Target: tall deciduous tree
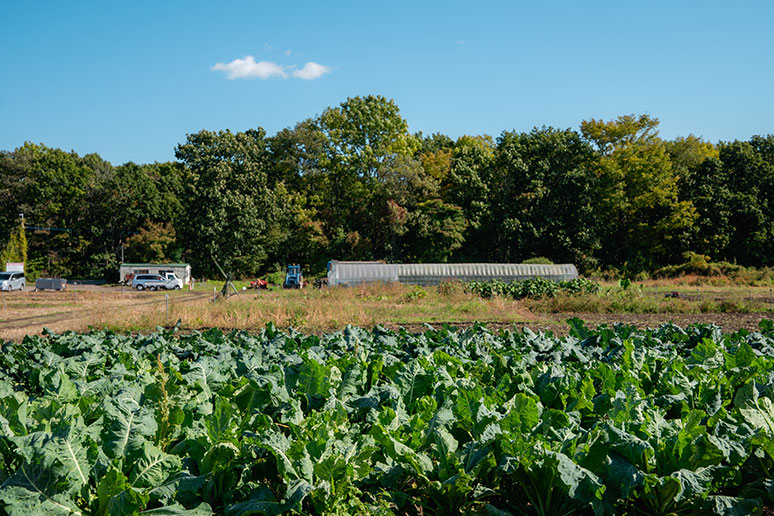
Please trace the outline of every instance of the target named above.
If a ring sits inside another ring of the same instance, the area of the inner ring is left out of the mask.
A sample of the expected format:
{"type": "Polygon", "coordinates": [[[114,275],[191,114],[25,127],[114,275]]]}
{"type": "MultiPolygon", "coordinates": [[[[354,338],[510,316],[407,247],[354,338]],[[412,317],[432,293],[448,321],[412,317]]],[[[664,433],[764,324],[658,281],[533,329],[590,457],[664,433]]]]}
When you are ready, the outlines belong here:
{"type": "Polygon", "coordinates": [[[496,158],[497,176],[502,178],[495,205],[498,232],[503,236],[499,259],[519,261],[538,256],[548,258],[558,263],[573,262],[585,270],[597,265],[595,258],[601,246],[600,237],[597,227],[596,211],[600,192],[600,180],[592,170],[593,150],[575,131],[549,128],[536,129],[528,133],[505,132],[499,137],[496,158]]]}
{"type": "Polygon", "coordinates": [[[492,210],[493,197],[500,186],[500,179],[493,175],[495,144],[490,136],[483,136],[463,136],[458,139],[453,150],[449,172],[442,184],[442,198],[446,204],[462,208],[466,223],[464,238],[466,245],[460,248],[456,256],[463,261],[490,261],[500,247],[499,235],[493,231],[492,210]]]}
{"type": "Polygon", "coordinates": [[[338,107],[325,110],[318,119],[318,124],[326,136],[326,153],[331,167],[346,169],[362,177],[375,177],[381,165],[387,160],[395,156],[411,156],[419,149],[419,140],[408,132],[408,123],[403,119],[395,102],[380,96],[350,97],[338,107]]]}
{"type": "Polygon", "coordinates": [[[7,243],[0,253],[0,271],[5,271],[5,263],[14,262],[21,262],[26,263],[28,259],[28,249],[24,219],[21,218],[15,228],[11,233],[7,243]]]}
{"type": "MultiPolygon", "coordinates": [[[[87,196],[89,203],[88,218],[87,222],[91,239],[88,250],[91,274],[115,280],[121,255],[121,246],[127,238],[139,232],[146,224],[161,218],[162,204],[152,166],[129,163],[110,169],[108,173],[99,175],[87,196]]],[[[131,250],[128,255],[132,259],[131,250]]]]}
{"type": "Polygon", "coordinates": [[[127,262],[158,263],[178,262],[181,258],[177,244],[175,228],[171,223],[158,223],[148,222],[146,228],[145,226],[125,240],[125,257],[127,262]]]}
{"type": "Polygon", "coordinates": [[[432,262],[448,262],[464,243],[464,232],[467,226],[462,208],[448,204],[439,199],[430,199],[419,203],[414,211],[408,214],[406,238],[408,242],[406,246],[406,253],[404,257],[405,261],[432,262]]]}
{"type": "Polygon", "coordinates": [[[755,136],[749,141],[737,141],[719,145],[719,158],[707,160],[689,175],[684,195],[697,206],[700,216],[697,224],[698,230],[694,246],[696,250],[713,258],[734,261],[747,265],[774,265],[774,180],[774,136],[755,136]]]}
{"type": "Polygon", "coordinates": [[[76,154],[26,142],[22,147],[4,155],[2,161],[2,182],[8,186],[8,191],[0,196],[2,218],[14,218],[24,212],[27,224],[50,229],[31,232],[28,236],[29,260],[36,268],[45,269],[48,273],[67,277],[90,275],[88,247],[93,239],[88,222],[89,205],[88,195],[100,175],[110,174],[111,165],[94,154],[81,157],[76,154]]]}
{"type": "Polygon", "coordinates": [[[688,240],[697,216],[695,208],[689,201],[680,200],[678,196],[678,177],[673,169],[663,141],[657,136],[658,119],[645,115],[625,115],[609,121],[591,120],[581,123],[581,131],[585,138],[596,146],[599,154],[596,170],[602,182],[602,194],[605,222],[608,226],[607,240],[603,248],[605,261],[610,264],[620,264],[632,271],[647,269],[679,258],[688,240]]]}
{"type": "Polygon", "coordinates": [[[264,130],[259,128],[236,133],[227,130],[218,132],[202,131],[187,136],[186,142],[176,147],[176,156],[192,174],[185,196],[186,221],[180,229],[187,246],[187,253],[200,274],[216,275],[213,259],[236,274],[253,274],[261,269],[268,254],[266,237],[278,215],[279,207],[275,193],[268,185],[269,160],[264,130]]]}
{"type": "Polygon", "coordinates": [[[401,117],[397,104],[381,96],[350,97],[339,106],[325,110],[315,121],[323,137],[321,154],[319,162],[326,181],[318,183],[322,192],[320,212],[330,238],[333,255],[357,259],[382,258],[392,252],[394,237],[402,231],[393,224],[401,219],[393,217],[397,213],[386,201],[391,200],[402,210],[407,208],[389,195],[389,189],[401,183],[407,184],[412,182],[418,166],[413,157],[420,146],[418,138],[408,132],[408,123],[401,117]],[[392,224],[385,223],[384,217],[392,217],[392,224]],[[403,179],[397,177],[403,172],[407,173],[403,179]]]}
{"type": "Polygon", "coordinates": [[[665,148],[670,158],[674,170],[677,175],[682,178],[686,178],[690,173],[702,164],[705,160],[718,157],[718,149],[711,143],[703,140],[693,135],[685,137],[678,137],[673,140],[664,141],[665,148]]]}

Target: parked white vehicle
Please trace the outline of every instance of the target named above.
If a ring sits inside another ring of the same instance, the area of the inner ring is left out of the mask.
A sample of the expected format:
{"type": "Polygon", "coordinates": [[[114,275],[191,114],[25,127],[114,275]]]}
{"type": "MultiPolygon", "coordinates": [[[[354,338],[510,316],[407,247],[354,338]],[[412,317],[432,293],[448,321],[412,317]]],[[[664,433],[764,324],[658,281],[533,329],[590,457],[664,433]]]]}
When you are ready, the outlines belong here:
{"type": "Polygon", "coordinates": [[[157,290],[159,289],[174,290],[182,289],[183,284],[182,280],[173,273],[167,273],[163,276],[154,274],[142,274],[135,276],[132,280],[132,287],[139,291],[142,290],[157,290]]]}
{"type": "Polygon", "coordinates": [[[24,290],[26,283],[24,272],[0,272],[0,290],[6,291],[19,290],[24,290]]]}
{"type": "Polygon", "coordinates": [[[174,273],[169,272],[163,275],[167,281],[165,288],[169,290],[177,290],[182,289],[183,285],[183,280],[174,273]]]}

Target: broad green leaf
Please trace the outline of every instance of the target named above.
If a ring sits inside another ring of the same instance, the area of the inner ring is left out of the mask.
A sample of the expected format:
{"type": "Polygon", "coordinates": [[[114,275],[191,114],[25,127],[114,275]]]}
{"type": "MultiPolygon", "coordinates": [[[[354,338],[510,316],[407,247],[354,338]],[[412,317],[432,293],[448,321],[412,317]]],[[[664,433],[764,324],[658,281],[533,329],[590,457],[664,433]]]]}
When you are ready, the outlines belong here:
{"type": "Polygon", "coordinates": [[[44,516],[79,515],[83,514],[76,506],[67,492],[69,490],[67,485],[62,486],[58,480],[50,471],[38,466],[22,464],[17,471],[0,486],[0,499],[6,512],[11,516],[44,516]]]}
{"type": "Polygon", "coordinates": [[[84,438],[82,431],[78,431],[77,426],[78,422],[73,422],[74,425],[65,427],[52,436],[50,443],[47,447],[47,453],[53,454],[62,465],[64,469],[59,473],[63,476],[68,479],[73,486],[82,487],[89,483],[89,479],[91,474],[91,465],[88,460],[87,451],[83,444],[84,438]]]}
{"type": "Polygon", "coordinates": [[[139,454],[130,471],[129,478],[131,487],[146,487],[151,488],[160,485],[172,475],[181,470],[181,461],[177,456],[171,455],[165,453],[149,442],[145,442],[139,454]]]}
{"type": "Polygon", "coordinates": [[[153,438],[157,431],[157,425],[153,411],[149,407],[141,406],[138,400],[140,395],[127,390],[119,393],[115,399],[106,402],[103,420],[103,429],[102,433],[103,449],[106,455],[111,458],[119,458],[123,456],[135,456],[141,449],[145,441],[153,438]]]}
{"type": "Polygon", "coordinates": [[[713,506],[714,512],[717,516],[747,516],[752,514],[756,514],[760,511],[762,504],[759,499],[749,499],[724,496],[713,496],[709,499],[714,502],[713,506]]]}
{"type": "Polygon", "coordinates": [[[403,397],[405,406],[410,409],[417,399],[427,394],[431,386],[432,378],[416,360],[412,360],[399,370],[394,377],[394,383],[403,397]]]}
{"type": "Polygon", "coordinates": [[[163,507],[141,511],[139,514],[143,515],[174,516],[213,516],[213,511],[209,504],[205,503],[202,503],[191,509],[187,509],[183,506],[179,504],[174,504],[170,506],[163,507]]]}
{"type": "Polygon", "coordinates": [[[126,477],[121,472],[112,467],[101,479],[97,487],[98,506],[97,516],[127,516],[135,514],[148,503],[148,495],[138,490],[131,488],[126,477]]]}
{"type": "Polygon", "coordinates": [[[162,504],[168,504],[173,501],[189,504],[194,501],[198,491],[202,488],[206,480],[206,475],[195,476],[185,470],[171,476],[161,484],[149,490],[148,493],[150,500],[156,501],[162,504]]]}

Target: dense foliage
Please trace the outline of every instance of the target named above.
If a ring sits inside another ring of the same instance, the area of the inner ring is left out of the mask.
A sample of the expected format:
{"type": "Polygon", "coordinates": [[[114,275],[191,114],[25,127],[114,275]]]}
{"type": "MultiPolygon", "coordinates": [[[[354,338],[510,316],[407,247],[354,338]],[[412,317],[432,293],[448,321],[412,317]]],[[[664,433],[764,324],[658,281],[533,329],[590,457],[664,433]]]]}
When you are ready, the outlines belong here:
{"type": "Polygon", "coordinates": [[[553,281],[540,277],[520,281],[506,282],[500,280],[482,281],[473,281],[466,284],[468,290],[485,298],[490,298],[494,296],[509,297],[515,299],[531,298],[536,299],[544,297],[554,297],[560,293],[576,294],[585,293],[596,293],[600,291],[600,286],[597,282],[583,278],[564,281],[553,281]]]}
{"type": "Polygon", "coordinates": [[[411,134],[394,101],[377,96],[355,97],[269,137],[261,127],[240,132],[203,130],[189,135],[175,150],[176,162],[114,166],[93,154],[84,156],[31,143],[0,154],[0,249],[6,244],[24,212],[28,229],[30,270],[66,276],[115,278],[122,252],[126,261],[191,261],[196,276],[215,276],[214,259],[241,276],[269,272],[286,263],[303,263],[310,272],[322,272],[329,259],[361,260],[382,259],[394,262],[518,262],[537,256],[576,264],[582,272],[615,267],[626,275],[681,263],[686,251],[745,266],[774,266],[774,136],[756,136],[747,141],[709,143],[692,136],[667,141],[658,137],[658,120],[647,115],[583,121],[578,130],[541,127],[528,132],[505,131],[497,137],[411,134]]]}
{"type": "Polygon", "coordinates": [[[27,248],[26,233],[23,220],[20,220],[16,228],[12,230],[8,241],[4,249],[0,250],[0,266],[5,267],[5,264],[11,262],[22,263],[27,261],[27,248]]]}
{"type": "Polygon", "coordinates": [[[621,325],[592,331],[573,318],[570,337],[558,338],[529,331],[493,333],[479,326],[459,332],[429,329],[423,334],[352,328],[322,337],[280,333],[270,326],[257,335],[211,331],[181,337],[169,332],[143,336],[124,336],[103,332],[26,337],[22,343],[4,343],[0,355],[0,515],[257,514],[519,514],[542,515],[579,514],[756,514],[774,500],[774,324],[763,320],[761,333],[724,335],[715,326],[675,327],[644,331],[621,325]]]}

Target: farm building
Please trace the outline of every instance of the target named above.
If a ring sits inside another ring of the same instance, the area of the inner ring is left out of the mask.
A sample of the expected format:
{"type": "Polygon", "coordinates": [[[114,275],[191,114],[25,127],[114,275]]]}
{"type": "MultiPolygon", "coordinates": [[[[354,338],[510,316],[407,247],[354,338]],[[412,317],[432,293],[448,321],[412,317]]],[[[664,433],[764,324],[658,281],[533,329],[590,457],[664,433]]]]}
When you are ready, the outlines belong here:
{"type": "Polygon", "coordinates": [[[132,278],[138,274],[157,274],[162,275],[169,272],[173,273],[182,280],[184,285],[190,283],[191,279],[191,265],[187,263],[153,264],[147,263],[121,263],[119,271],[119,281],[131,283],[132,278]]]}
{"type": "Polygon", "coordinates": [[[507,282],[523,280],[538,277],[556,281],[570,280],[578,277],[577,268],[572,264],[511,264],[477,263],[405,264],[388,264],[377,262],[355,262],[331,261],[328,265],[328,284],[332,286],[337,285],[352,285],[377,282],[397,282],[424,286],[437,285],[444,281],[487,281],[496,279],[507,282]]]}

